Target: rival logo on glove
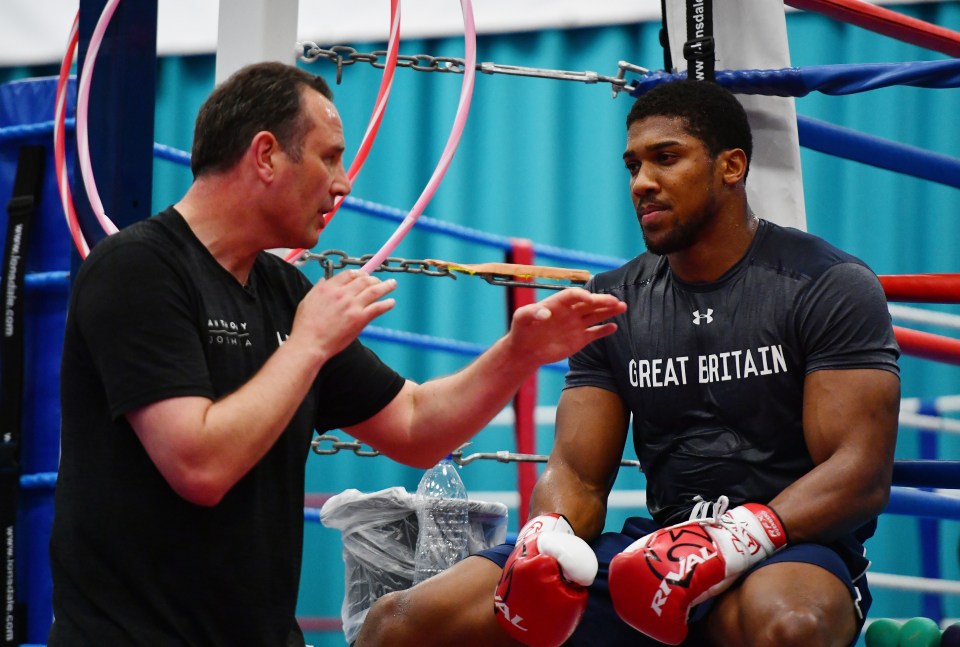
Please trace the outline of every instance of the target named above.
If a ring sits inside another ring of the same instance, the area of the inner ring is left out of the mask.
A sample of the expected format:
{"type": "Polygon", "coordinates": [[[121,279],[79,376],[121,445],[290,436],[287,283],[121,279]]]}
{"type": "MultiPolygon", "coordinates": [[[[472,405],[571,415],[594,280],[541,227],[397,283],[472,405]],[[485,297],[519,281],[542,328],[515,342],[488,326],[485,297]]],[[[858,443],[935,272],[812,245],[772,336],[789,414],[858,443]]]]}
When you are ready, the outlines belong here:
{"type": "Polygon", "coordinates": [[[499,611],[507,622],[518,630],[525,632],[529,630],[520,624],[523,619],[519,614],[512,616],[508,607],[499,593],[495,595],[495,611],[499,611]]]}
{"type": "Polygon", "coordinates": [[[698,565],[703,563],[717,555],[715,547],[709,534],[700,526],[679,528],[676,532],[670,532],[670,538],[674,542],[663,556],[656,551],[663,545],[644,546],[643,550],[650,568],[659,578],[668,580],[677,585],[687,587],[698,565]],[[678,565],[676,571],[669,568],[674,564],[678,565]]]}
{"type": "Polygon", "coordinates": [[[617,614],[632,627],[665,644],[678,646],[686,638],[688,613],[692,607],[726,590],[744,572],[787,544],[787,535],[775,512],[767,506],[749,503],[737,508],[715,514],[711,518],[695,519],[658,530],[636,541],[611,561],[608,580],[611,598],[617,614]]]}
{"type": "Polygon", "coordinates": [[[661,581],[654,593],[650,607],[659,617],[662,613],[662,608],[674,586],[688,588],[698,567],[717,557],[717,552],[709,534],[701,526],[686,526],[669,533],[673,543],[663,556],[657,549],[662,548],[662,544],[647,545],[642,548],[648,567],[661,581]]]}

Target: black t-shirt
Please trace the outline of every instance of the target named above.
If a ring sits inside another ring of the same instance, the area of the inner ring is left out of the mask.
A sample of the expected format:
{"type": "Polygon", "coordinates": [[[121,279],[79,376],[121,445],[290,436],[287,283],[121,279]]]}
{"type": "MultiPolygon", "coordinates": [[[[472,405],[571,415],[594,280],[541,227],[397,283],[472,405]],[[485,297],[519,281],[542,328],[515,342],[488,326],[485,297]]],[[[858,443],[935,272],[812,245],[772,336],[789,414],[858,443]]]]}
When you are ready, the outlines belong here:
{"type": "Polygon", "coordinates": [[[245,288],[215,260],[176,211],[170,209],[100,242],[78,271],[69,306],[61,374],[62,415],[61,452],[51,545],[55,621],[49,645],[223,645],[303,645],[294,615],[301,567],[305,468],[312,433],[358,423],[374,415],[395,397],[405,381],[357,341],[326,363],[290,424],[264,458],[213,507],[196,506],[173,492],[145,451],[123,414],[144,405],[171,397],[200,396],[216,400],[237,389],[254,375],[289,334],[297,305],[311,286],[300,271],[270,253],[259,254],[245,288]]]}
{"type": "Polygon", "coordinates": [[[876,276],[859,260],[806,233],[762,221],[746,256],[716,282],[689,285],[672,274],[665,258],[646,252],[618,269],[595,276],[587,287],[596,292],[615,294],[629,305],[628,310],[614,319],[620,327],[615,334],[595,342],[573,357],[565,388],[594,385],[620,394],[632,414],[635,450],[646,474],[648,507],[655,520],[664,525],[686,520],[697,494],[710,501],[727,494],[733,506],[749,501],[766,503],[814,466],[803,437],[802,418],[803,385],[806,374],[820,369],[875,368],[898,373],[898,351],[884,294],[876,276]]]}

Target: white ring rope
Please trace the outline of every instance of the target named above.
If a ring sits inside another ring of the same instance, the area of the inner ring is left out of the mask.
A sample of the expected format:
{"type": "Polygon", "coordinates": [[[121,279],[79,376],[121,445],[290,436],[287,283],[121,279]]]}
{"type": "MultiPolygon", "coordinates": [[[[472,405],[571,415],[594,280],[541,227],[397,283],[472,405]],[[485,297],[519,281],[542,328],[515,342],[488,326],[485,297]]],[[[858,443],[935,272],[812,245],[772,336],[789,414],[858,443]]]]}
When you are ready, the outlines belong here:
{"type": "Polygon", "coordinates": [[[868,572],[867,575],[870,586],[880,588],[960,595],[960,582],[951,580],[944,580],[922,577],[868,572]]]}
{"type": "Polygon", "coordinates": [[[893,317],[900,320],[942,326],[955,329],[960,329],[960,315],[953,314],[894,304],[888,304],[889,311],[893,317]]]}
{"type": "Polygon", "coordinates": [[[939,413],[947,413],[960,411],[960,395],[948,395],[928,399],[916,398],[905,398],[901,400],[901,411],[918,412],[923,405],[932,406],[933,410],[939,413]]]}
{"type": "Polygon", "coordinates": [[[930,415],[915,413],[907,411],[901,411],[899,417],[899,421],[901,425],[930,431],[935,431],[952,434],[960,434],[960,420],[930,415]]]}

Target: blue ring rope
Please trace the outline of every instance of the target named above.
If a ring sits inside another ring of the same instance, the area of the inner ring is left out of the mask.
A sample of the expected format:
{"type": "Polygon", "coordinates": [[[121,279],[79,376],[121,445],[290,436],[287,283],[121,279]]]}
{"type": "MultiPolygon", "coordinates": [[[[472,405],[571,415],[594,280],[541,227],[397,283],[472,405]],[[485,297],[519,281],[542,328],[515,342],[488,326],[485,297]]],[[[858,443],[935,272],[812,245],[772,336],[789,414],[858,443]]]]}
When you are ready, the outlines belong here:
{"type": "Polygon", "coordinates": [[[835,156],[922,179],[960,188],[960,159],[927,151],[919,148],[885,140],[826,122],[798,115],[797,120],[799,141],[803,147],[835,156]]]}
{"type": "MultiPolygon", "coordinates": [[[[960,461],[938,460],[908,460],[895,460],[893,472],[894,492],[898,498],[904,496],[903,492],[911,493],[910,487],[935,487],[949,489],[960,489],[960,461]]],[[[57,477],[57,472],[22,475],[19,482],[24,489],[48,489],[54,487],[57,477]]],[[[960,498],[935,495],[954,502],[960,508],[960,498]]]]}
{"type": "MultiPolygon", "coordinates": [[[[922,88],[939,89],[960,87],[960,59],[898,63],[846,64],[763,70],[721,70],[716,72],[716,82],[733,93],[773,96],[803,97],[814,91],[833,96],[847,95],[894,86],[909,86],[922,88]]],[[[628,94],[638,97],[661,83],[686,78],[686,73],[671,73],[657,71],[648,74],[637,80],[628,94]]]]}
{"type": "MultiPolygon", "coordinates": [[[[890,500],[883,513],[935,519],[960,520],[960,498],[916,489],[895,484],[891,489],[890,500]]],[[[896,460],[894,466],[894,482],[914,484],[919,482],[926,486],[934,487],[957,488],[957,477],[960,472],[960,461],[934,461],[896,460]]],[[[21,488],[25,491],[53,490],[57,480],[57,472],[45,473],[22,475],[20,479],[21,488]]],[[[307,521],[319,521],[319,511],[307,514],[308,507],[305,511],[307,521]]]]}
{"type": "Polygon", "coordinates": [[[904,486],[934,488],[960,489],[960,461],[942,460],[918,460],[901,460],[895,461],[893,472],[893,483],[904,486]]]}
{"type": "MultiPolygon", "coordinates": [[[[415,348],[433,350],[440,350],[455,354],[474,357],[480,355],[487,347],[477,344],[434,337],[417,333],[405,332],[374,326],[367,326],[359,335],[365,339],[398,343],[415,348]]],[[[541,368],[565,373],[569,367],[566,361],[548,364],[542,365],[541,368]]]]}

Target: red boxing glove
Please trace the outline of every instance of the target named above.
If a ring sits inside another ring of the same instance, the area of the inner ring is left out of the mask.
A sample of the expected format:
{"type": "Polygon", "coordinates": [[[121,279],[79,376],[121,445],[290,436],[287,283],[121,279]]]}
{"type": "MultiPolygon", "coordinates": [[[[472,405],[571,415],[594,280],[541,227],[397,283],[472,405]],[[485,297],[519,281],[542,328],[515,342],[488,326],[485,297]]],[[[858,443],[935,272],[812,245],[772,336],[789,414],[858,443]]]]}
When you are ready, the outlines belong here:
{"type": "Polygon", "coordinates": [[[609,588],[614,607],[620,617],[632,627],[663,643],[676,646],[684,640],[688,632],[687,621],[689,610],[694,606],[724,591],[745,571],[787,544],[787,535],[776,513],[770,507],[750,503],[725,512],[725,502],[714,518],[689,521],[658,530],[637,541],[613,559],[609,571],[609,588]]]}
{"type": "Polygon", "coordinates": [[[598,568],[596,556],[588,544],[574,534],[568,522],[560,514],[549,514],[536,517],[528,522],[520,532],[513,552],[506,563],[496,589],[494,604],[495,616],[501,627],[511,638],[531,647],[557,647],[567,640],[576,628],[587,605],[588,595],[587,587],[594,581],[598,568]]]}

